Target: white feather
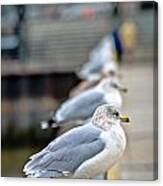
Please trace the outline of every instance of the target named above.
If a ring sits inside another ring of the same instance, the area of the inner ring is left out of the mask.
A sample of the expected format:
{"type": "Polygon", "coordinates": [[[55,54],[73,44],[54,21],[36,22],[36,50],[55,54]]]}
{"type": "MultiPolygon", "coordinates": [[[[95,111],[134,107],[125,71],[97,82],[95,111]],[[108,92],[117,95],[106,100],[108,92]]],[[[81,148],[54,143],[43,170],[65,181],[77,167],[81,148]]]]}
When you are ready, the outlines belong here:
{"type": "Polygon", "coordinates": [[[73,177],[76,178],[91,178],[96,176],[97,175],[106,171],[110,168],[111,168],[114,163],[122,156],[126,146],[126,139],[125,134],[121,126],[119,124],[117,125],[112,125],[111,129],[108,131],[106,131],[102,132],[100,137],[106,145],[105,149],[94,157],[86,161],[82,164],[80,166],[75,172],[73,177]]]}

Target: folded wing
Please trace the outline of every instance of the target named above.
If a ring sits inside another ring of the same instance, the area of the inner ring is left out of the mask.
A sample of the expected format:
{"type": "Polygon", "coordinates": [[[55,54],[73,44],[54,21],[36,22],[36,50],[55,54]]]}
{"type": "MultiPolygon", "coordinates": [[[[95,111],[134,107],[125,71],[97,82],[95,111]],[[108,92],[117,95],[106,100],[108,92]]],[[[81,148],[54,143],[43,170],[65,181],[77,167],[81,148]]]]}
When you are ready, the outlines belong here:
{"type": "Polygon", "coordinates": [[[101,130],[89,124],[89,125],[84,126],[73,129],[63,135],[57,139],[53,141],[44,149],[40,152],[30,157],[31,160],[25,165],[23,172],[24,171],[27,176],[32,177],[45,177],[49,178],[53,177],[54,178],[67,177],[73,175],[74,171],[85,161],[89,159],[99,153],[104,149],[104,144],[99,137],[100,133],[101,135],[101,130]]]}

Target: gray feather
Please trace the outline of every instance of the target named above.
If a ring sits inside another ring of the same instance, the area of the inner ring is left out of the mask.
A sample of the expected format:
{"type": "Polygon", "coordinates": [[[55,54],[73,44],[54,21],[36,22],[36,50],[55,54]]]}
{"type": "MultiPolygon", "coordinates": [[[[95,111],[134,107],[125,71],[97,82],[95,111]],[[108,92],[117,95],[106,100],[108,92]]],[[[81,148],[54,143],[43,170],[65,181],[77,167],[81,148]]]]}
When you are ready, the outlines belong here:
{"type": "Polygon", "coordinates": [[[104,98],[104,94],[96,91],[96,89],[90,89],[92,90],[88,90],[73,98],[68,101],[62,105],[60,109],[57,112],[55,117],[57,121],[58,117],[59,119],[59,115],[62,119],[63,120],[58,122],[64,122],[71,121],[76,119],[80,119],[84,120],[90,118],[94,112],[97,107],[104,103],[105,103],[104,98]]]}
{"type": "Polygon", "coordinates": [[[57,140],[52,141],[48,146],[39,153],[31,157],[34,157],[27,164],[24,169],[24,171],[27,175],[37,177],[63,177],[68,176],[74,173],[75,170],[86,160],[94,156],[104,149],[104,144],[99,137],[101,131],[102,130],[90,124],[84,126],[73,129],[57,139],[57,140]],[[67,173],[69,174],[65,174],[65,172],[67,173]]]}

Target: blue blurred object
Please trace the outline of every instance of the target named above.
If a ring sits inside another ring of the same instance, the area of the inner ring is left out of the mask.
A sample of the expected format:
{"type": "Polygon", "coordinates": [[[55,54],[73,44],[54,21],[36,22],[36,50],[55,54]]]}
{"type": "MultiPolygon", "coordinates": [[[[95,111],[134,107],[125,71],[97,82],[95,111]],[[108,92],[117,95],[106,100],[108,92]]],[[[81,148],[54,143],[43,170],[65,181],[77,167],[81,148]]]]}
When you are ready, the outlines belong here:
{"type": "Polygon", "coordinates": [[[117,60],[120,62],[122,58],[122,56],[124,52],[123,47],[120,36],[118,30],[119,29],[115,29],[113,32],[113,37],[115,45],[117,56],[117,60]]]}

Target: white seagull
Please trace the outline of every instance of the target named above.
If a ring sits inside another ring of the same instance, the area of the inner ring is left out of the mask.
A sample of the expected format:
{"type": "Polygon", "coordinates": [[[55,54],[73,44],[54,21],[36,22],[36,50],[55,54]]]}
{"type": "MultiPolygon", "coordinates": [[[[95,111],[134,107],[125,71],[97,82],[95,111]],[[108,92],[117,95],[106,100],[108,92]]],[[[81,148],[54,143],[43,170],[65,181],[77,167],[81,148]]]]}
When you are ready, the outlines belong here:
{"type": "Polygon", "coordinates": [[[92,52],[90,53],[89,60],[82,68],[79,72],[78,75],[81,79],[89,80],[90,81],[95,79],[95,80],[100,78],[100,76],[102,69],[104,69],[106,64],[112,63],[113,66],[114,64],[114,68],[116,68],[118,67],[117,62],[114,61],[115,51],[116,53],[115,49],[113,35],[111,34],[106,36],[102,39],[102,40],[92,52]]]}
{"type": "Polygon", "coordinates": [[[72,123],[72,121],[79,121],[75,123],[80,123],[81,124],[86,120],[91,118],[96,108],[101,105],[106,103],[110,105],[114,106],[118,108],[121,108],[122,104],[122,98],[120,92],[121,91],[126,91],[126,89],[121,87],[120,85],[117,77],[113,77],[111,78],[107,78],[102,80],[98,85],[91,89],[84,91],[80,94],[72,98],[71,98],[62,104],[61,106],[48,121],[42,121],[41,124],[42,129],[45,129],[49,127],[53,127],[62,126],[68,123],[72,123]]]}
{"type": "Polygon", "coordinates": [[[100,74],[91,74],[93,75],[89,76],[89,79],[84,80],[71,90],[69,94],[70,97],[73,97],[79,94],[85,90],[86,90],[93,87],[98,84],[101,80],[108,77],[108,78],[111,77],[116,76],[117,78],[121,78],[121,75],[118,70],[118,64],[113,61],[109,61],[111,62],[105,64],[101,70],[102,71],[98,73],[100,74]]]}
{"type": "Polygon", "coordinates": [[[129,122],[129,118],[125,116],[121,116],[118,110],[114,107],[105,104],[97,108],[90,122],[85,125],[77,127],[65,133],[61,136],[54,140],[46,147],[40,152],[31,156],[29,161],[24,167],[23,171],[27,177],[53,178],[74,178],[89,179],[93,178],[98,175],[105,172],[113,166],[122,156],[124,152],[126,145],[126,138],[125,133],[121,125],[121,121],[124,122],[129,122]]]}

